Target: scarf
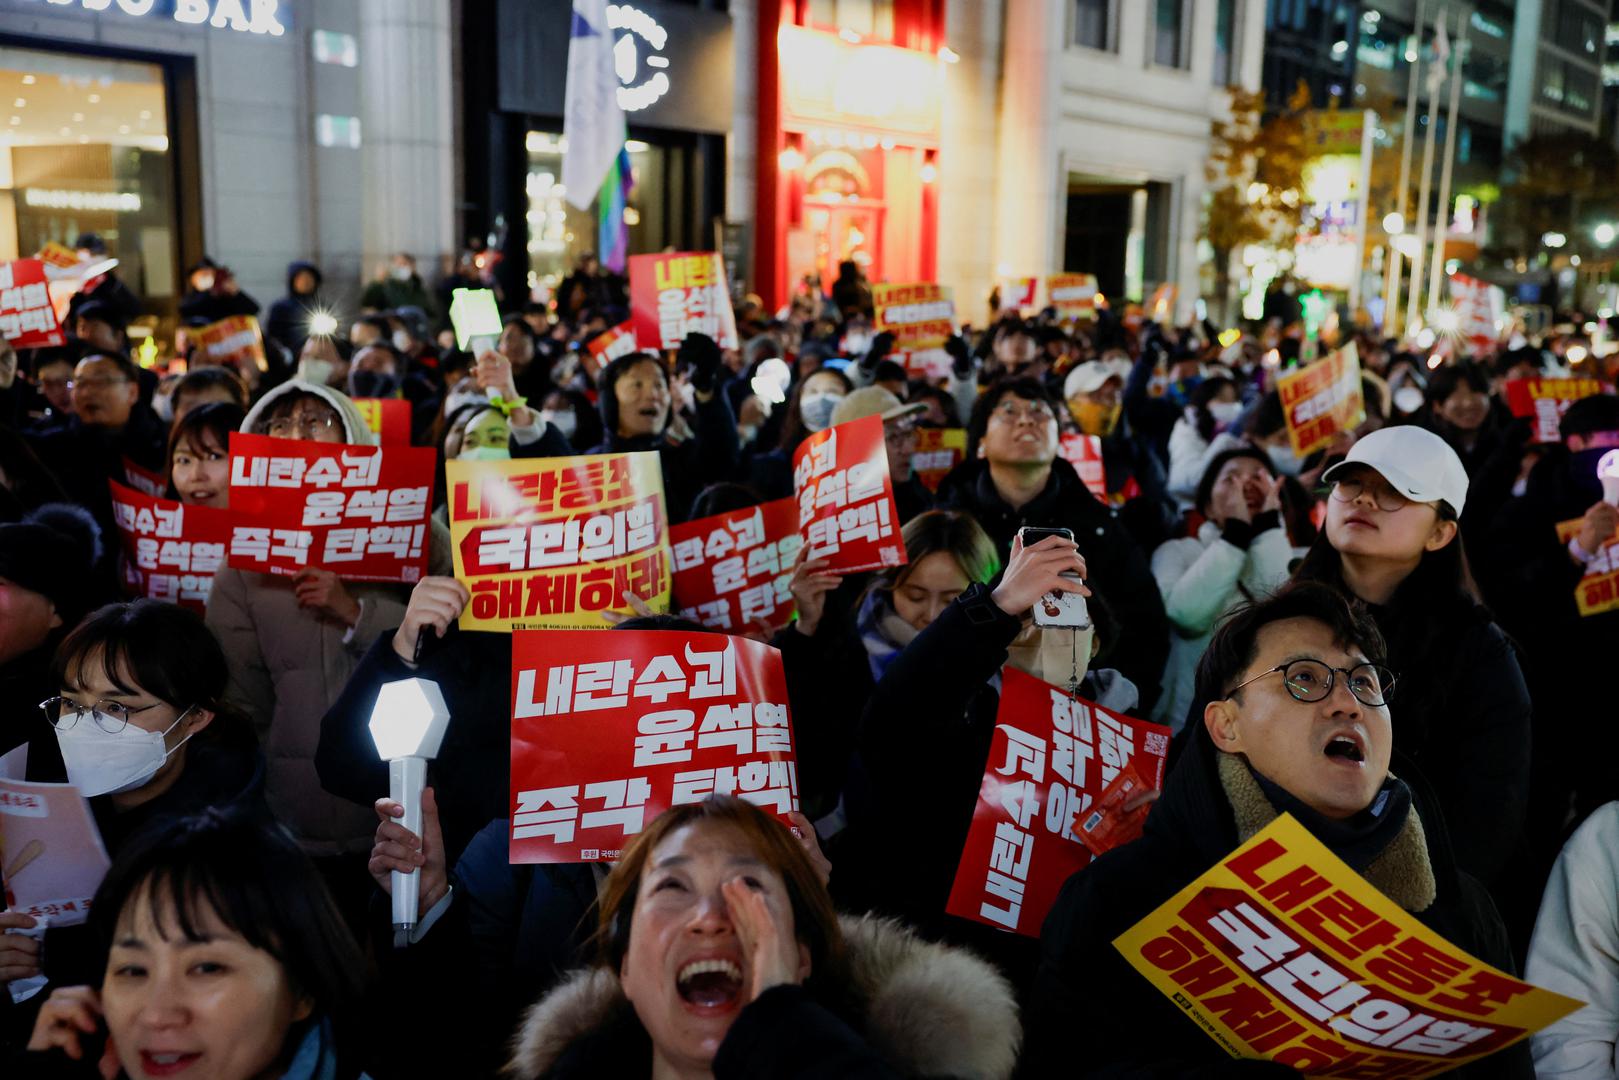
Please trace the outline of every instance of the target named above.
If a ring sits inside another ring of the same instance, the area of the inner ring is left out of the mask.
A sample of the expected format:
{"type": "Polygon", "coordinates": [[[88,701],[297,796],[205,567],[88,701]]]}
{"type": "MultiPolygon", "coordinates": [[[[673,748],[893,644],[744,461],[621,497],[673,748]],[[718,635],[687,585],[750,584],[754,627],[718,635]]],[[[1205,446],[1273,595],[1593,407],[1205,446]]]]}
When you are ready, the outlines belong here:
{"type": "Polygon", "coordinates": [[[892,661],[920,632],[899,617],[892,607],[890,594],[886,589],[873,588],[862,599],[856,620],[856,629],[867,656],[873,679],[879,681],[892,661]]]}

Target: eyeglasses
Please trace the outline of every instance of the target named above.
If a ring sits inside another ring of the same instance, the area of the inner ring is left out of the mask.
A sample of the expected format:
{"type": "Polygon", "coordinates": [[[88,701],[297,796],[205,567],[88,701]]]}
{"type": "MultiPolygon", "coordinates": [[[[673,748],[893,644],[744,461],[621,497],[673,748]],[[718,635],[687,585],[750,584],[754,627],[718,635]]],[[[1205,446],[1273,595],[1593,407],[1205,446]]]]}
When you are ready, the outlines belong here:
{"type": "Polygon", "coordinates": [[[265,431],[272,437],[281,438],[301,437],[309,439],[337,428],[338,422],[336,417],[329,415],[322,416],[293,416],[276,418],[270,421],[265,431]]]}
{"type": "Polygon", "coordinates": [[[1034,402],[1022,407],[1016,400],[1004,400],[992,410],[991,417],[1010,424],[1014,424],[1026,419],[1035,424],[1041,424],[1055,420],[1055,415],[1048,405],[1040,402],[1034,402]]]}
{"type": "Polygon", "coordinates": [[[1344,673],[1351,694],[1361,703],[1370,707],[1381,707],[1387,704],[1397,678],[1394,672],[1384,666],[1368,662],[1349,669],[1335,668],[1319,660],[1299,659],[1261,673],[1234,687],[1226,697],[1230,697],[1243,688],[1260,679],[1278,673],[1284,674],[1284,684],[1290,696],[1299,702],[1312,703],[1324,700],[1332,693],[1337,673],[1344,673]]]}
{"type": "Polygon", "coordinates": [[[914,416],[888,422],[884,426],[884,438],[886,443],[901,444],[916,439],[918,426],[914,416]]]}
{"type": "Polygon", "coordinates": [[[40,703],[39,707],[53,727],[60,731],[71,730],[87,713],[92,715],[95,725],[108,734],[116,735],[126,728],[131,716],[158,707],[162,702],[132,708],[115,701],[101,700],[90,707],[61,696],[55,696],[40,703]]]}
{"type": "Polygon", "coordinates": [[[1386,483],[1373,485],[1360,478],[1350,478],[1334,481],[1332,488],[1332,496],[1339,501],[1349,503],[1356,501],[1364,492],[1370,491],[1376,506],[1386,512],[1396,512],[1409,505],[1410,501],[1386,483]]]}

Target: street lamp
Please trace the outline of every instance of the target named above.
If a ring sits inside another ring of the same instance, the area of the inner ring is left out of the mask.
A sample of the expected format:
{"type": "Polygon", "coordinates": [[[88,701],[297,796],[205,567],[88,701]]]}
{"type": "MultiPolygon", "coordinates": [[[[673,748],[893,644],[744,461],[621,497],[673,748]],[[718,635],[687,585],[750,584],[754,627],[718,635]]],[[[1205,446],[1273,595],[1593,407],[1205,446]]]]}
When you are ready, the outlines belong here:
{"type": "Polygon", "coordinates": [[[1403,215],[1398,212],[1391,212],[1383,218],[1382,223],[1385,232],[1394,236],[1402,234],[1405,230],[1405,220],[1403,215]]]}
{"type": "Polygon", "coordinates": [[[1567,237],[1562,232],[1550,231],[1543,234],[1542,241],[1544,247],[1555,249],[1562,248],[1567,242],[1567,237]]]}
{"type": "Polygon", "coordinates": [[[1593,232],[1593,237],[1599,245],[1606,246],[1611,245],[1619,234],[1619,229],[1612,223],[1605,222],[1596,226],[1593,232]]]}
{"type": "MultiPolygon", "coordinates": [[[[437,756],[450,716],[438,684],[419,678],[391,681],[382,685],[368,725],[379,754],[389,765],[390,799],[402,807],[401,825],[419,837],[422,833],[421,799],[426,779],[427,762],[437,756]]],[[[392,871],[392,915],[396,947],[405,944],[418,921],[419,869],[408,872],[392,871]]]]}

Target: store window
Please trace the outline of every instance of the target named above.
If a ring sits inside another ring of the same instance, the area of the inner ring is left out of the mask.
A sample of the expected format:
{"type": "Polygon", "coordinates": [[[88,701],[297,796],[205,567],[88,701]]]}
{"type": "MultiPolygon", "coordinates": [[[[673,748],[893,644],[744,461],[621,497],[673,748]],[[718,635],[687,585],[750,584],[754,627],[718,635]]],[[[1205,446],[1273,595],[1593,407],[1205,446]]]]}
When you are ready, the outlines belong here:
{"type": "Polygon", "coordinates": [[[0,182],[0,260],[30,256],[52,240],[70,247],[83,232],[100,234],[119,263],[119,276],[140,296],[157,301],[173,297],[176,283],[176,208],[168,124],[168,96],[163,68],[156,64],[0,46],[0,182]]]}
{"type": "Polygon", "coordinates": [[[1080,46],[1100,50],[1110,51],[1114,50],[1113,27],[1113,0],[1074,0],[1074,43],[1080,46]]]}
{"type": "Polygon", "coordinates": [[[1227,87],[1235,82],[1235,64],[1236,0],[1216,0],[1213,71],[1212,80],[1215,87],[1227,87]]]}
{"type": "Polygon", "coordinates": [[[1166,67],[1181,68],[1186,66],[1185,24],[1186,0],[1154,0],[1154,23],[1152,33],[1152,59],[1155,64],[1166,67]]]}
{"type": "MultiPolygon", "coordinates": [[[[580,255],[601,253],[599,230],[599,198],[582,212],[568,203],[561,177],[564,142],[559,133],[531,131],[526,136],[527,154],[529,285],[553,286],[570,272],[580,255]]],[[[629,253],[655,251],[668,242],[669,229],[664,217],[671,151],[632,139],[627,144],[634,181],[625,209],[629,253]]]]}
{"type": "Polygon", "coordinates": [[[891,42],[894,38],[894,0],[809,0],[806,21],[808,25],[831,30],[849,30],[864,37],[891,42]]]}

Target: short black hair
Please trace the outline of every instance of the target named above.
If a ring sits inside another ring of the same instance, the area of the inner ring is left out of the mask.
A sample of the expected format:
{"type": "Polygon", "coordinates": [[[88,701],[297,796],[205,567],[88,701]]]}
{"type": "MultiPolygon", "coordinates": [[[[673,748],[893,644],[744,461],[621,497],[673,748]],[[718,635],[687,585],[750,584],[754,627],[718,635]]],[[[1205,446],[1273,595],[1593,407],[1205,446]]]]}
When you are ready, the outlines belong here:
{"type": "Polygon", "coordinates": [[[1004,376],[991,384],[975,401],[968,425],[968,443],[966,453],[968,461],[976,456],[978,444],[984,435],[991,415],[1002,399],[1009,396],[1028,401],[1044,403],[1051,409],[1054,417],[1062,415],[1058,405],[1043,382],[1031,376],[1004,376]]]}
{"type": "Polygon", "coordinates": [[[1488,375],[1483,368],[1471,362],[1463,361],[1441,367],[1430,376],[1425,391],[1426,398],[1430,405],[1438,405],[1448,400],[1454,393],[1465,385],[1478,393],[1488,395],[1490,391],[1488,375]]]}
{"type": "Polygon", "coordinates": [[[177,401],[186,394],[199,393],[216,388],[224,389],[231,395],[231,399],[244,413],[248,406],[249,394],[245,381],[232,369],[219,366],[204,366],[187,371],[176,383],[171,394],[172,400],[177,401]]]}
{"type": "Polygon", "coordinates": [[[1245,422],[1244,433],[1251,437],[1266,437],[1284,428],[1287,422],[1278,391],[1272,390],[1261,397],[1258,403],[1249,411],[1245,422]]]}
{"type": "Polygon", "coordinates": [[[1233,686],[1257,655],[1259,631],[1268,624],[1295,618],[1308,618],[1326,625],[1339,645],[1360,647],[1368,660],[1381,663],[1386,657],[1386,644],[1378,627],[1361,604],[1333,586],[1311,580],[1293,583],[1271,597],[1237,607],[1216,630],[1199,661],[1196,672],[1193,718],[1200,718],[1208,703],[1229,697],[1233,686]]]}
{"type": "Polygon", "coordinates": [[[1251,445],[1243,445],[1225,450],[1217,454],[1209,463],[1200,479],[1193,504],[1194,509],[1205,514],[1213,493],[1213,489],[1224,466],[1232,460],[1247,458],[1260,462],[1274,479],[1276,475],[1275,466],[1265,452],[1251,445]]]}
{"type": "Polygon", "coordinates": [[[313,863],[290,834],[264,812],[241,807],[214,808],[191,816],[163,819],[139,833],[120,851],[94,897],[89,924],[99,966],[95,977],[99,987],[126,908],[144,899],[152,908],[160,936],[177,932],[189,940],[202,940],[207,915],[280,963],[294,994],[315,1004],[311,1018],[293,1027],[284,1043],[282,1056],[289,1061],[310,1025],[330,1021],[340,1045],[363,992],[364,960],[313,863]]]}
{"type": "Polygon", "coordinates": [[[1597,432],[1619,432],[1619,396],[1607,393],[1600,393],[1576,401],[1569,406],[1560,423],[1560,434],[1563,440],[1575,435],[1588,436],[1597,432]]]}
{"type": "Polygon", "coordinates": [[[1538,372],[1544,372],[1546,364],[1544,352],[1531,346],[1526,345],[1519,348],[1505,351],[1495,359],[1494,372],[1500,377],[1505,377],[1512,368],[1524,364],[1531,365],[1538,372]]]}
{"type": "Polygon", "coordinates": [[[126,379],[134,383],[138,378],[138,369],[132,360],[124,353],[105,350],[95,350],[84,353],[75,365],[92,360],[104,359],[115,364],[126,379]]]}
{"type": "Polygon", "coordinates": [[[884,358],[875,367],[872,381],[877,384],[897,381],[903,383],[907,381],[907,377],[904,367],[894,360],[884,358]]]}
{"type": "MultiPolygon", "coordinates": [[[[638,351],[619,356],[608,363],[598,376],[598,405],[605,431],[605,438],[610,441],[617,436],[619,415],[615,387],[617,382],[633,368],[648,362],[653,363],[668,381],[669,373],[667,366],[657,354],[645,351],[638,351]]],[[[677,407],[672,403],[671,410],[677,407]]]]}

